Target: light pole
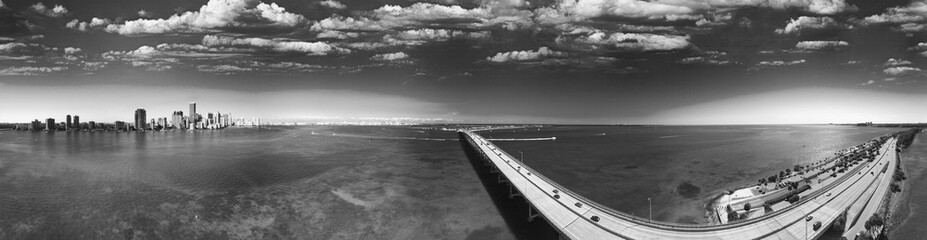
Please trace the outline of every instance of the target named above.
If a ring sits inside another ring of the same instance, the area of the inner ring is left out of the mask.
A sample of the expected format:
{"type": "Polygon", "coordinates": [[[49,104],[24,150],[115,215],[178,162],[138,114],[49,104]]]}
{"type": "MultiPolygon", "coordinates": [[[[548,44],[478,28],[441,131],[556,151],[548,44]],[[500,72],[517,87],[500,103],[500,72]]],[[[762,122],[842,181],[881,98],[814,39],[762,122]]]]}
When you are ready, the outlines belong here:
{"type": "Polygon", "coordinates": [[[652,206],[651,197],[648,197],[649,213],[649,219],[652,223],[652,206]]]}

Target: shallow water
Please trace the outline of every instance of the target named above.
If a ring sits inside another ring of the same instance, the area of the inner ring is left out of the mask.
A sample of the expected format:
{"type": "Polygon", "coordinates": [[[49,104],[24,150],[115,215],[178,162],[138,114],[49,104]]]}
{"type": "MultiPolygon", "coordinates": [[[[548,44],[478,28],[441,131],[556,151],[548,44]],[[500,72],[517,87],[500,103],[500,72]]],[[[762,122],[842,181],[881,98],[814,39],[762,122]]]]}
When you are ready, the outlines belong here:
{"type": "Polygon", "coordinates": [[[523,153],[527,164],[551,179],[581,195],[617,210],[649,218],[648,198],[652,198],[653,219],[673,222],[702,223],[710,221],[706,217],[705,203],[725,190],[756,183],[758,179],[767,177],[792,166],[821,160],[844,148],[851,147],[898,129],[823,125],[800,126],[707,126],[689,127],[671,126],[649,127],[611,126],[569,126],[537,129],[501,130],[482,133],[489,138],[522,138],[557,137],[555,141],[508,142],[495,143],[516,158],[523,153]]]}
{"type": "Polygon", "coordinates": [[[908,180],[903,184],[906,198],[902,199],[898,211],[894,214],[893,218],[902,221],[888,234],[890,239],[921,239],[927,235],[927,228],[923,228],[927,222],[927,191],[924,187],[927,183],[927,145],[927,135],[923,132],[917,135],[912,145],[901,153],[901,160],[908,180]]]}

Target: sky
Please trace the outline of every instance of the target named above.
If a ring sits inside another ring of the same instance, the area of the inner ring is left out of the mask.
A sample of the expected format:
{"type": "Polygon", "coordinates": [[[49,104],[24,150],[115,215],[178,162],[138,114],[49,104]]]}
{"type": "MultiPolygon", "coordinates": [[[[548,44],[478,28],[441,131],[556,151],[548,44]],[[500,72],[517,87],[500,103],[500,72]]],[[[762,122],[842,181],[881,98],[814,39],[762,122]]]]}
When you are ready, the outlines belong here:
{"type": "Polygon", "coordinates": [[[927,122],[927,1],[783,0],[441,0],[418,1],[390,0],[172,0],[152,1],[130,0],[0,0],[0,122],[24,122],[69,114],[96,121],[132,120],[135,108],[145,108],[151,117],[168,117],[172,111],[186,111],[188,102],[197,102],[201,111],[230,113],[237,117],[290,120],[314,117],[333,118],[357,118],[362,117],[440,119],[468,122],[568,123],[583,124],[751,124],[890,122],[927,122]]]}

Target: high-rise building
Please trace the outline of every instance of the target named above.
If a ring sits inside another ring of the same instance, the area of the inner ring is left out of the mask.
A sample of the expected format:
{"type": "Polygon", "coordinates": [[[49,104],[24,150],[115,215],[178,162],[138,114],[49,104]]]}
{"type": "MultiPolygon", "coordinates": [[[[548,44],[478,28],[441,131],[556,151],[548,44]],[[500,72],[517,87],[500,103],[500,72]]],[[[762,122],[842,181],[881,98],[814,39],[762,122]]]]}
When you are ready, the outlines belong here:
{"type": "Polygon", "coordinates": [[[47,118],[46,121],[45,126],[47,131],[55,131],[57,127],[56,127],[55,123],[55,119],[53,118],[47,118]]]}
{"type": "Polygon", "coordinates": [[[190,122],[187,124],[190,128],[194,128],[196,126],[197,118],[194,116],[197,116],[196,109],[196,103],[194,102],[190,102],[189,105],[189,111],[188,113],[190,117],[188,118],[190,122]]]}
{"type": "Polygon", "coordinates": [[[96,124],[94,121],[89,121],[88,124],[88,129],[91,130],[95,130],[96,124]]]}
{"type": "Polygon", "coordinates": [[[215,115],[212,113],[207,113],[207,117],[206,124],[209,125],[213,125],[215,122],[215,115]]]}
{"type": "Polygon", "coordinates": [[[35,120],[31,122],[30,130],[36,131],[41,130],[42,126],[42,123],[37,119],[35,119],[35,120]]]}
{"type": "Polygon", "coordinates": [[[172,124],[173,128],[178,129],[185,129],[184,119],[183,112],[181,111],[174,111],[172,115],[172,124]]]}
{"type": "Polygon", "coordinates": [[[142,131],[146,129],[146,110],[141,108],[139,108],[135,111],[134,126],[138,131],[142,131]]]}
{"type": "Polygon", "coordinates": [[[73,118],[73,122],[71,126],[76,129],[80,130],[81,129],[81,125],[79,120],[79,116],[78,115],[74,115],[73,118]]]}
{"type": "Polygon", "coordinates": [[[72,121],[72,117],[71,115],[67,115],[66,117],[65,126],[65,130],[70,130],[72,126],[71,127],[72,121]]]}

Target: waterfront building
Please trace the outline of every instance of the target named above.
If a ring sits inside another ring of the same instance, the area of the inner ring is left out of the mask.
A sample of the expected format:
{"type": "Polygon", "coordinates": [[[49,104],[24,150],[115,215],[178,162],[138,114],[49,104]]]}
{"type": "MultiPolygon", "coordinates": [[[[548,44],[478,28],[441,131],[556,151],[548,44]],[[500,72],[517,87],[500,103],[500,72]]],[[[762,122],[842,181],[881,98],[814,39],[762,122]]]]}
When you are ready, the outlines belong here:
{"type": "Polygon", "coordinates": [[[35,120],[31,122],[30,129],[30,130],[35,131],[41,130],[42,126],[42,123],[37,119],[35,119],[35,120]]]}
{"type": "Polygon", "coordinates": [[[206,123],[207,125],[211,125],[215,124],[215,115],[212,113],[207,113],[207,119],[206,123]]]}
{"type": "Polygon", "coordinates": [[[90,130],[94,130],[96,126],[95,127],[96,123],[93,121],[89,121],[88,124],[88,129],[90,130]]]}
{"type": "Polygon", "coordinates": [[[196,103],[194,102],[190,102],[189,105],[189,115],[190,117],[188,119],[189,121],[187,125],[191,128],[193,128],[196,126],[197,118],[196,116],[198,116],[196,112],[196,103]]]}
{"type": "Polygon", "coordinates": [[[47,131],[54,131],[56,130],[55,119],[53,118],[47,118],[46,120],[45,127],[47,131]]]}
{"type": "Polygon", "coordinates": [[[139,108],[135,111],[134,126],[137,130],[142,131],[146,129],[146,122],[145,124],[146,118],[146,110],[141,108],[139,108]]]}
{"type": "Polygon", "coordinates": [[[128,131],[128,127],[126,123],[122,121],[117,121],[113,124],[115,125],[114,127],[117,131],[120,130],[124,130],[128,131]]]}
{"type": "Polygon", "coordinates": [[[174,111],[172,114],[172,120],[171,124],[173,128],[178,129],[185,129],[184,125],[185,121],[184,119],[183,112],[181,111],[174,111]]]}
{"type": "Polygon", "coordinates": [[[66,117],[66,121],[64,125],[66,131],[71,129],[72,117],[71,115],[67,115],[66,117]]]}
{"type": "Polygon", "coordinates": [[[74,115],[73,118],[73,123],[70,125],[74,128],[78,130],[82,129],[81,128],[81,125],[79,120],[79,116],[78,115],[74,115]]]}

